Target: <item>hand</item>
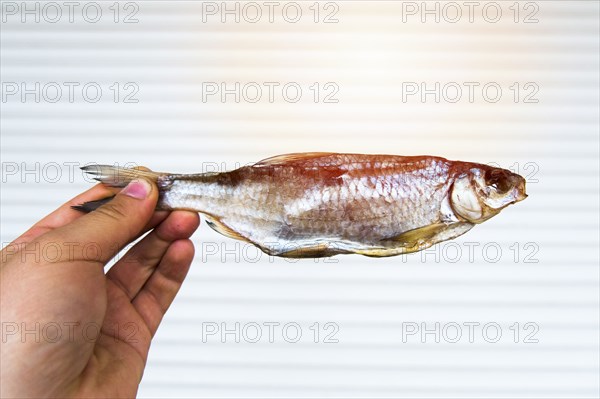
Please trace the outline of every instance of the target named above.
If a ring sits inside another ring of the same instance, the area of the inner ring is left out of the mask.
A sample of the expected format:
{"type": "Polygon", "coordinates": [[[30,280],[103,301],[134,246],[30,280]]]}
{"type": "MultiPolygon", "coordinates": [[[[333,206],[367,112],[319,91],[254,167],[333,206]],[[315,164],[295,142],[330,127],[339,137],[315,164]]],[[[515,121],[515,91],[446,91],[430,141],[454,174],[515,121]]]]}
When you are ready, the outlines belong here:
{"type": "Polygon", "coordinates": [[[192,242],[188,239],[199,225],[199,214],[183,211],[155,212],[158,195],[157,187],[143,179],[131,183],[111,201],[90,214],[81,214],[70,206],[112,195],[111,190],[101,185],[95,187],[73,199],[39,222],[0,252],[2,259],[0,270],[0,307],[2,319],[1,382],[0,397],[134,397],[141,380],[151,340],[186,276],[194,254],[192,242]],[[153,230],[134,246],[105,274],[104,267],[122,248],[149,230],[153,230]]]}

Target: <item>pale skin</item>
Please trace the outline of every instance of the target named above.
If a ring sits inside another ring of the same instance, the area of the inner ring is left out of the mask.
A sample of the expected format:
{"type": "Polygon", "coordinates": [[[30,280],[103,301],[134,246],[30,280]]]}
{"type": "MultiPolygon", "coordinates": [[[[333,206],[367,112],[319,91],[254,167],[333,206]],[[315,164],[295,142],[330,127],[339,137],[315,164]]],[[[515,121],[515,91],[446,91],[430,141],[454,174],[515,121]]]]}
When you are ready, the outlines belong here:
{"type": "Polygon", "coordinates": [[[89,214],[83,214],[69,207],[114,194],[114,190],[98,185],[71,200],[43,219],[2,250],[0,272],[0,308],[3,327],[1,344],[1,371],[0,397],[135,397],[143,374],[151,341],[165,313],[175,297],[188,271],[194,255],[194,247],[189,238],[199,225],[199,214],[185,211],[154,212],[159,190],[151,183],[140,179],[131,183],[108,204],[89,214]],[[121,249],[148,231],[151,231],[106,272],[105,265],[121,249]],[[24,335],[22,329],[38,332],[24,335]]]}

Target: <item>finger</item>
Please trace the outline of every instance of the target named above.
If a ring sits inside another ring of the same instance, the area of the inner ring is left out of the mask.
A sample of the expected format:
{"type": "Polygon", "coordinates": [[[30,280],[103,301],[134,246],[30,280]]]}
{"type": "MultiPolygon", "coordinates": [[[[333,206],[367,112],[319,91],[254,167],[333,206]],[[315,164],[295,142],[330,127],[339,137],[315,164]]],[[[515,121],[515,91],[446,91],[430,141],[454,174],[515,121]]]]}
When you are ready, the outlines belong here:
{"type": "Polygon", "coordinates": [[[163,317],[179,290],[189,270],[194,254],[194,248],[192,242],[188,239],[174,241],[168,249],[156,270],[151,276],[132,302],[133,305],[144,320],[152,335],[154,335],[163,317]]]}
{"type": "MultiPolygon", "coordinates": [[[[98,184],[91,188],[71,199],[36,223],[24,233],[13,241],[10,245],[21,246],[33,240],[43,234],[51,230],[65,225],[84,215],[79,211],[72,209],[72,207],[86,202],[109,197],[115,195],[119,190],[102,184],[98,184]]],[[[133,169],[148,170],[146,167],[137,167],[133,169]]]]}
{"type": "Polygon", "coordinates": [[[198,227],[199,223],[199,217],[197,213],[182,211],[174,211],[159,225],[125,254],[107,273],[107,277],[123,290],[131,300],[135,297],[159,264],[165,253],[174,241],[189,238],[198,227]]]}
{"type": "Polygon", "coordinates": [[[17,245],[21,246],[33,240],[43,234],[51,230],[65,225],[82,216],[82,213],[71,208],[71,206],[77,205],[81,203],[101,198],[105,198],[115,194],[110,189],[102,184],[98,184],[68,201],[36,223],[24,233],[13,241],[10,245],[17,245]]]}
{"type": "Polygon", "coordinates": [[[44,244],[50,242],[59,246],[66,243],[77,243],[65,254],[61,253],[57,261],[65,261],[82,260],[104,264],[120,251],[124,246],[138,237],[151,219],[155,209],[158,197],[158,189],[153,183],[144,179],[136,179],[131,182],[109,202],[90,213],[82,216],[65,226],[56,229],[44,235],[40,240],[44,244]]]}
{"type": "MultiPolygon", "coordinates": [[[[29,243],[34,240],[39,236],[43,236],[44,232],[43,231],[41,234],[34,236],[28,237],[24,237],[22,241],[17,242],[15,241],[9,244],[0,251],[0,257],[2,260],[2,262],[6,262],[15,256],[18,256],[24,248],[26,248],[29,243]]],[[[171,211],[160,211],[155,211],[150,220],[142,230],[141,235],[156,227],[160,223],[167,218],[171,211]]],[[[50,228],[46,232],[53,230],[55,228],[50,228]]],[[[24,256],[26,259],[27,257],[25,254],[24,256]]]]}
{"type": "MultiPolygon", "coordinates": [[[[61,226],[53,226],[43,231],[40,230],[38,235],[34,230],[32,235],[28,236],[22,235],[18,241],[14,241],[3,248],[0,252],[0,257],[3,263],[20,254],[27,246],[30,242],[54,229],[61,226]]],[[[166,219],[170,213],[170,211],[158,210],[160,211],[155,211],[150,220],[144,227],[140,235],[144,234],[155,227],[166,219]]],[[[75,243],[65,243],[65,250],[69,250],[75,243]]],[[[60,244],[54,241],[44,240],[51,245],[60,244]]],[[[51,256],[46,257],[55,261],[55,258],[51,256]]],[[[78,217],[84,216],[80,211],[78,217]]],[[[39,245],[38,250],[33,252],[45,252],[43,251],[39,251],[39,245]]],[[[29,256],[25,255],[23,256],[26,258],[29,256]]]]}

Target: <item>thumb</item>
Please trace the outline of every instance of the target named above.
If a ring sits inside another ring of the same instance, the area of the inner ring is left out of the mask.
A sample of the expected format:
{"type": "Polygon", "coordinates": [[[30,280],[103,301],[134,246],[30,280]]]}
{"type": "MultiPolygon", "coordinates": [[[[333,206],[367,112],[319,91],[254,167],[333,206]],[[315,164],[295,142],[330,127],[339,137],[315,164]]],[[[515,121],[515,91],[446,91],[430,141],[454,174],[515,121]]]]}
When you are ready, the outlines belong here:
{"type": "Polygon", "coordinates": [[[81,260],[107,262],[129,243],[138,237],[154,213],[158,198],[158,189],[154,184],[144,178],[140,178],[132,181],[110,201],[93,211],[60,228],[54,230],[44,237],[44,241],[52,241],[60,245],[64,245],[70,248],[70,260],[81,260]]]}

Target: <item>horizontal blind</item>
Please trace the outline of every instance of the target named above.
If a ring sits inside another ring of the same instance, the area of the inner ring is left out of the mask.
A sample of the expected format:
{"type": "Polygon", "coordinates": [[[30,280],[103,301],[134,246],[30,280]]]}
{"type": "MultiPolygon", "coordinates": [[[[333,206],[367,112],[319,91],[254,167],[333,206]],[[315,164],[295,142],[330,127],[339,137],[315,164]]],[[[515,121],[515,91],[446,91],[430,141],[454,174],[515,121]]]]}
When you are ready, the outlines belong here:
{"type": "Polygon", "coordinates": [[[407,256],[379,259],[351,256],[295,261],[268,257],[250,246],[222,237],[203,225],[193,237],[197,250],[190,274],[154,340],[139,397],[595,397],[599,395],[599,51],[599,4],[593,1],[475,2],[348,1],[318,2],[199,2],[187,1],[77,2],[71,11],[62,2],[3,2],[0,45],[2,92],[1,132],[2,184],[1,239],[4,245],[61,203],[91,185],[76,167],[90,163],[142,164],[156,170],[183,173],[229,170],[280,153],[310,151],[440,155],[452,159],[497,164],[527,177],[529,198],[456,240],[407,256]]]}

